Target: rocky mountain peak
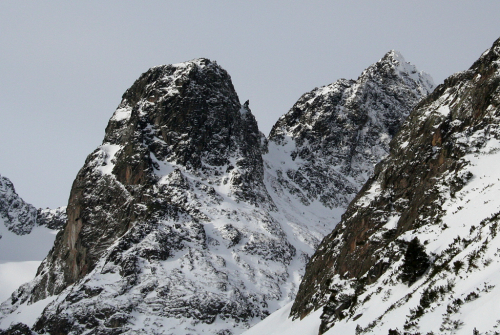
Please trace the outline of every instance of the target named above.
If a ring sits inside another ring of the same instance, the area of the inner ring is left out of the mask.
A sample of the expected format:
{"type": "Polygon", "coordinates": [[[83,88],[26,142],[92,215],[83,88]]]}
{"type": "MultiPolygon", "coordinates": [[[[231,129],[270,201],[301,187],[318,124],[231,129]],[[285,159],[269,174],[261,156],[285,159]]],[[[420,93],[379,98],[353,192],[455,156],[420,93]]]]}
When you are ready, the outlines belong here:
{"type": "Polygon", "coordinates": [[[13,183],[7,178],[0,175],[0,216],[8,229],[12,232],[18,235],[22,235],[29,234],[36,224],[37,210],[34,206],[25,202],[16,192],[13,183]]]}
{"type": "MultiPolygon", "coordinates": [[[[357,80],[341,79],[334,83],[313,90],[303,95],[286,115],[281,117],[272,129],[269,138],[269,162],[275,157],[288,156],[293,163],[286,165],[285,171],[278,163],[270,174],[276,180],[275,185],[285,185],[291,198],[297,199],[303,204],[308,205],[316,201],[337,212],[337,219],[372,172],[375,164],[389,152],[389,140],[395,135],[401,124],[418,101],[432,91],[433,86],[431,78],[405,61],[398,52],[390,51],[380,60],[367,68],[357,80]]],[[[276,190],[277,194],[283,194],[284,190],[276,190]]]]}
{"type": "Polygon", "coordinates": [[[252,176],[262,175],[261,149],[264,137],[259,131],[256,121],[248,106],[242,106],[232,84],[230,76],[215,62],[201,58],[189,62],[155,67],[143,74],[125,93],[120,104],[111,118],[107,127],[102,149],[113,160],[117,162],[110,171],[124,184],[138,184],[146,182],[148,178],[152,180],[163,178],[165,171],[165,164],[177,164],[189,171],[198,175],[217,179],[217,183],[230,183],[235,193],[246,199],[264,197],[262,187],[247,187],[249,183],[254,183],[252,176]],[[232,170],[231,176],[226,181],[220,178],[223,172],[232,170]]]}
{"type": "Polygon", "coordinates": [[[266,142],[247,103],[241,105],[227,72],[206,58],[184,63],[154,67],[143,74],[125,93],[118,107],[110,119],[102,145],[89,155],[74,181],[67,208],[68,223],[57,237],[53,248],[42,264],[35,279],[21,288],[1,307],[4,314],[57,294],[57,299],[47,308],[35,326],[37,330],[55,333],[81,332],[92,324],[101,331],[116,327],[121,332],[129,331],[132,327],[146,327],[141,318],[144,314],[156,320],[153,324],[177,325],[187,319],[192,326],[220,322],[215,330],[246,327],[250,321],[268,315],[269,306],[294,294],[297,284],[281,289],[289,276],[297,277],[295,269],[289,272],[287,266],[293,261],[304,263],[304,255],[290,243],[285,232],[275,217],[276,207],[265,187],[262,154],[266,149],[266,142]],[[98,300],[95,309],[88,309],[89,300],[98,300]],[[139,320],[126,311],[138,311],[139,320]],[[102,312],[109,316],[100,320],[102,312]],[[80,316],[76,319],[70,316],[75,313],[80,316]],[[114,307],[109,311],[110,301],[114,307]]]}
{"type": "MultiPolygon", "coordinates": [[[[230,131],[234,123],[242,122],[237,111],[242,109],[228,73],[215,63],[207,59],[197,59],[192,61],[178,64],[154,67],[142,75],[125,93],[120,104],[110,120],[103,143],[122,145],[141,140],[150,148],[157,159],[178,163],[193,169],[201,169],[204,163],[215,166],[221,166],[228,163],[227,152],[222,152],[217,150],[229,150],[232,139],[230,131]],[[141,135],[141,139],[133,138],[141,135]],[[157,137],[161,142],[155,141],[157,137]]],[[[256,123],[247,126],[256,128],[256,123]]],[[[258,133],[258,129],[251,129],[258,133]]]]}
{"type": "Polygon", "coordinates": [[[29,235],[35,226],[45,226],[51,229],[59,229],[64,225],[66,218],[65,207],[60,207],[56,209],[38,209],[32,205],[24,201],[17,193],[13,184],[9,178],[0,175],[0,217],[9,231],[17,235],[29,235]]]}
{"type": "Polygon", "coordinates": [[[432,92],[435,86],[434,82],[431,76],[423,71],[419,71],[416,66],[406,61],[402,54],[398,51],[394,50],[389,50],[380,60],[369,67],[362,73],[358,80],[366,80],[370,79],[375,80],[382,81],[384,77],[396,76],[405,81],[406,85],[410,86],[412,89],[420,91],[420,94],[424,96],[432,92]]]}
{"type": "MultiPolygon", "coordinates": [[[[261,155],[263,135],[258,131],[257,123],[249,108],[240,104],[229,75],[217,63],[201,58],[189,62],[155,67],[142,74],[126,92],[108,124],[102,145],[88,157],[73,186],[68,205],[69,222],[62,239],[57,241],[54,254],[49,256],[54,262],[52,266],[62,267],[63,278],[40,286],[40,299],[47,293],[58,293],[67,286],[86,275],[93,269],[103,252],[118,238],[129,230],[137,220],[143,220],[151,217],[151,208],[169,207],[173,199],[165,199],[162,205],[157,204],[167,195],[161,195],[165,186],[177,184],[184,174],[189,174],[211,184],[226,188],[235,199],[266,207],[273,206],[262,182],[263,169],[261,155]],[[102,194],[109,198],[106,207],[102,205],[102,194]],[[72,256],[66,259],[59,254],[67,252],[72,256]],[[46,291],[44,285],[49,285],[50,289],[46,291]],[[112,214],[113,220],[105,219],[112,214]]],[[[191,206],[188,211],[198,219],[204,220],[208,218],[191,206]]],[[[207,190],[216,194],[212,186],[206,185],[207,190]]],[[[189,189],[191,183],[184,183],[182,187],[189,189]]]]}

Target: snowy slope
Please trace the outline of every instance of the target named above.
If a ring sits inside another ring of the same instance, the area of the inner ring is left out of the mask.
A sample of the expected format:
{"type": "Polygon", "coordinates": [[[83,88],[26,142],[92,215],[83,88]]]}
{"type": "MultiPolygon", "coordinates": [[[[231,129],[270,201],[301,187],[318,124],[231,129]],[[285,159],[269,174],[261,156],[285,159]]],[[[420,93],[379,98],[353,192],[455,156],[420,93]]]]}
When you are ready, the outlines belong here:
{"type": "Polygon", "coordinates": [[[260,335],[264,334],[269,335],[287,335],[291,334],[310,335],[317,335],[321,321],[320,319],[321,309],[301,320],[294,320],[289,317],[292,303],[290,303],[272,314],[268,317],[259,323],[243,333],[243,335],[260,335]]]}
{"type": "MultiPolygon", "coordinates": [[[[450,197],[448,188],[443,184],[443,203],[441,207],[446,213],[438,224],[427,226],[409,231],[399,237],[407,242],[417,237],[425,244],[425,248],[434,259],[433,267],[410,287],[397,279],[403,262],[402,258],[390,265],[384,274],[374,284],[366,286],[364,292],[357,297],[359,305],[349,311],[346,318],[338,321],[326,334],[388,334],[390,329],[402,332],[429,334],[472,334],[475,329],[481,334],[494,334],[500,326],[500,316],[498,312],[498,302],[500,298],[500,238],[498,234],[498,215],[500,211],[500,171],[495,167],[500,160],[500,140],[488,139],[482,148],[462,158],[467,167],[460,172],[474,176],[454,197],[450,197]]],[[[291,303],[249,330],[243,335],[266,334],[282,335],[297,334],[318,334],[323,310],[319,309],[301,320],[289,318],[291,303]]],[[[334,278],[335,285],[351,288],[355,282],[334,278]]],[[[349,289],[343,292],[347,294],[353,291],[349,289]]]]}
{"type": "MultiPolygon", "coordinates": [[[[316,115],[325,114],[314,121],[302,120],[308,128],[333,123],[339,111],[351,116],[361,111],[364,117],[350,130],[351,123],[343,128],[317,135],[313,144],[331,148],[330,139],[341,133],[361,138],[352,149],[355,164],[346,164],[345,157],[332,157],[327,148],[313,157],[304,157],[306,145],[300,136],[314,137],[308,132],[287,132],[291,125],[289,116],[282,118],[268,142],[260,132],[247,103],[241,105],[227,73],[214,62],[204,59],[153,68],[142,75],[123,96],[122,101],[109,121],[103,143],[87,158],[74,183],[68,206],[68,223],[43,263],[35,280],[21,287],[0,308],[3,315],[0,326],[4,328],[14,321],[24,322],[39,332],[80,334],[87,332],[150,334],[159,333],[237,334],[293,300],[304,271],[305,264],[324,235],[332,229],[349,200],[378,160],[387,153],[388,141],[416,101],[430,90],[429,78],[419,74],[414,81],[405,69],[415,70],[391,52],[353,83],[358,86],[345,96],[353,108],[339,107],[330,98],[335,92],[323,88],[317,96],[316,115]],[[345,172],[345,176],[355,181],[347,193],[340,189],[335,193],[344,200],[334,204],[324,198],[335,181],[323,184],[323,195],[310,196],[311,187],[305,186],[289,175],[305,168],[307,177],[314,177],[312,170],[321,167],[328,173],[334,159],[339,159],[338,169],[356,170],[356,175],[345,172]],[[364,153],[370,140],[380,143],[376,150],[364,153]],[[373,104],[389,105],[389,111],[369,107],[373,104]],[[413,100],[395,104],[410,95],[413,100]],[[42,314],[37,321],[34,313],[42,314]]],[[[302,106],[302,97],[295,107],[302,106]]]]}
{"type": "Polygon", "coordinates": [[[500,173],[497,168],[500,156],[500,38],[468,70],[451,76],[415,108],[391,144],[391,155],[376,166],[374,174],[349,206],[340,224],[325,238],[308,265],[296,299],[289,312],[295,321],[286,318],[287,310],[283,309],[271,316],[273,322],[263,323],[268,333],[277,334],[321,333],[338,334],[496,334],[499,330],[498,300],[500,296],[500,242],[498,221],[500,212],[500,173]],[[299,332],[280,330],[280,321],[286,329],[305,328],[299,332]],[[409,251],[412,245],[421,251],[409,251]]]}

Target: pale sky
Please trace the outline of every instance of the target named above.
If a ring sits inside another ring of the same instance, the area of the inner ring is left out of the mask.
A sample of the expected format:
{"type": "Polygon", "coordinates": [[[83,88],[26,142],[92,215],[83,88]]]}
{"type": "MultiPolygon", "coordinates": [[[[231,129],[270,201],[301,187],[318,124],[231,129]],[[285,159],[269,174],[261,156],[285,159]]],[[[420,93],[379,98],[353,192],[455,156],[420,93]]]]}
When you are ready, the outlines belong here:
{"type": "Polygon", "coordinates": [[[131,1],[5,1],[0,1],[0,174],[11,179],[22,198],[38,207],[55,207],[66,204],[73,180],[87,157],[102,141],[107,123],[121,99],[123,92],[147,69],[155,65],[176,63],[202,57],[214,60],[229,72],[241,102],[248,100],[262,132],[267,135],[279,116],[287,112],[303,93],[341,78],[356,79],[364,69],[392,49],[400,51],[407,60],[432,76],[437,84],[453,73],[467,69],[500,35],[500,1],[331,1],[131,1]]]}

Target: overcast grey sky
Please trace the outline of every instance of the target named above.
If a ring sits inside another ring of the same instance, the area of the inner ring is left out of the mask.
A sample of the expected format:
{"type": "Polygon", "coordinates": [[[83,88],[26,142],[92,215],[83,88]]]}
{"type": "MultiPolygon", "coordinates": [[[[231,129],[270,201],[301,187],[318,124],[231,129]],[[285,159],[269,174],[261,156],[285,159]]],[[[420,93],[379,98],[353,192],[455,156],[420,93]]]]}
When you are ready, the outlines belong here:
{"type": "Polygon", "coordinates": [[[66,205],[73,179],[89,154],[101,143],[107,123],[126,89],[151,66],[181,62],[200,57],[206,57],[216,61],[229,72],[242,102],[248,99],[262,131],[267,134],[278,117],[287,112],[302,94],[316,87],[331,83],[340,78],[357,78],[363,69],[375,62],[391,49],[399,50],[408,61],[432,75],[437,85],[452,73],[467,69],[500,35],[500,1],[275,1],[41,1],[3,0],[0,4],[0,173],[13,181],[19,194],[27,201],[38,207],[66,205]]]}

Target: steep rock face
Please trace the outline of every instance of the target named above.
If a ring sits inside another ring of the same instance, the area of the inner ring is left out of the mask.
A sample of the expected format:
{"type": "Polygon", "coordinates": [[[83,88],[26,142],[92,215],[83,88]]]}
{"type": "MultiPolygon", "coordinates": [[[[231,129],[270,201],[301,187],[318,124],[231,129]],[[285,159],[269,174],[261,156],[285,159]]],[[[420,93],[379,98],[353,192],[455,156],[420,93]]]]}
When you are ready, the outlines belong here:
{"type": "MultiPolygon", "coordinates": [[[[278,206],[287,212],[289,218],[305,213],[308,220],[316,223],[317,228],[312,231],[330,230],[338,221],[349,203],[371,174],[376,163],[389,152],[389,142],[411,110],[421,98],[431,92],[434,86],[432,79],[428,74],[418,71],[416,67],[406,62],[398,51],[390,51],[381,59],[363,71],[357,80],[348,80],[342,79],[332,84],[318,88],[303,95],[295,104],[288,113],[282,116],[274,126],[269,137],[269,152],[264,157],[266,164],[266,181],[270,192],[278,206]]],[[[308,236],[309,227],[298,233],[303,236],[308,236]]],[[[315,236],[310,236],[310,240],[316,240],[315,236]]]]}
{"type": "Polygon", "coordinates": [[[97,333],[154,333],[161,329],[168,331],[200,332],[210,323],[211,332],[228,334],[261,319],[287,299],[291,299],[298,285],[299,269],[289,268],[292,263],[305,264],[304,252],[298,252],[273,214],[276,208],[263,183],[264,168],[261,155],[266,143],[247,104],[241,105],[227,73],[214,62],[202,58],[190,62],[153,68],[142,75],[123,96],[122,101],[108,123],[103,144],[88,157],[73,185],[67,209],[68,223],[58,235],[54,247],[39,269],[34,281],[19,288],[1,308],[4,316],[29,303],[54,300],[45,310],[34,327],[36,331],[54,334],[83,333],[90,329],[97,333]],[[296,278],[296,286],[286,283],[291,278],[296,278]]]}
{"type": "MultiPolygon", "coordinates": [[[[62,276],[46,291],[50,294],[56,294],[91,271],[106,249],[133,226],[133,222],[146,219],[156,211],[161,211],[163,205],[184,201],[188,199],[171,199],[172,195],[167,192],[168,185],[179,186],[179,190],[188,190],[191,185],[177,166],[201,179],[210,178],[210,183],[227,185],[238,200],[248,200],[252,203],[265,203],[266,193],[263,185],[249,185],[263,174],[260,153],[261,137],[254,119],[248,110],[241,106],[227,73],[205,58],[190,63],[152,68],[141,76],[123,96],[121,102],[107,126],[103,145],[87,158],[85,165],[79,173],[72,188],[68,208],[69,224],[57,246],[61,248],[49,256],[53,267],[64,258],[62,276]]],[[[208,218],[198,211],[195,202],[185,206],[181,203],[179,207],[162,209],[177,212],[183,207],[197,220],[203,220],[208,218]]],[[[210,186],[205,185],[204,191],[210,194],[210,186]]],[[[44,292],[47,287],[39,287],[44,292]]]]}
{"type": "Polygon", "coordinates": [[[327,333],[428,334],[432,332],[468,334],[475,333],[493,334],[498,326],[498,315],[491,314],[498,295],[498,258],[500,243],[498,235],[499,181],[500,176],[496,167],[500,145],[500,38],[466,71],[451,76],[416,107],[391,143],[391,152],[389,157],[376,166],[374,174],[349,206],[340,224],[323,241],[308,265],[291,313],[294,318],[303,318],[312,311],[324,307],[320,333],[332,329],[327,333]],[[417,251],[408,252],[412,244],[417,251]]]}

